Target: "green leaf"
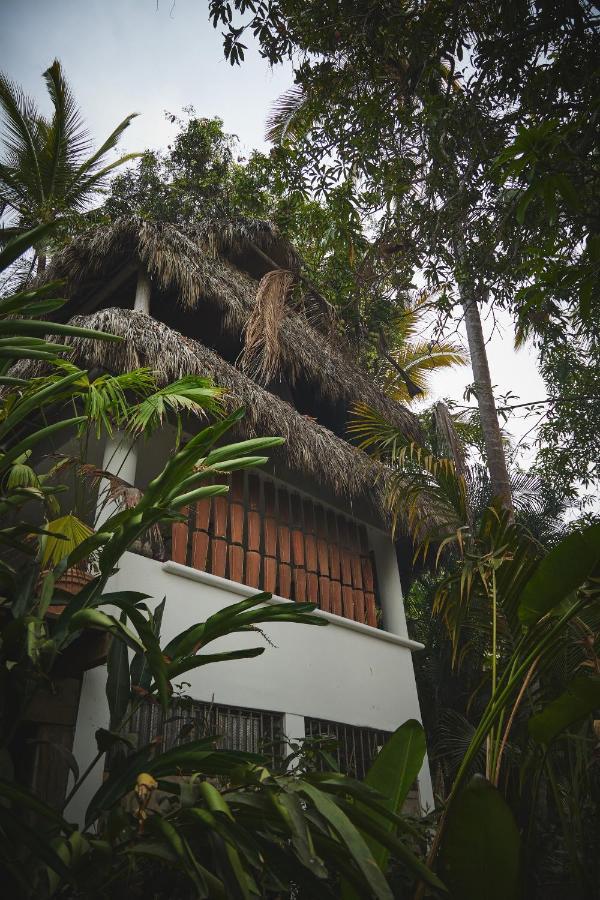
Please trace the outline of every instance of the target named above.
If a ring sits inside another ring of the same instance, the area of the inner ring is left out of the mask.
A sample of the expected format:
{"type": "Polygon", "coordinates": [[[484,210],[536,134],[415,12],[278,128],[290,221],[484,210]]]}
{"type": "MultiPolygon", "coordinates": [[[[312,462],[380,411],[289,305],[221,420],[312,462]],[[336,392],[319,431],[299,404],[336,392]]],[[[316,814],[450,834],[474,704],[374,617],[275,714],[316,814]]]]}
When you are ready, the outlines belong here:
{"type": "Polygon", "coordinates": [[[519,831],[509,808],[499,791],[481,776],[477,775],[459,794],[449,810],[439,855],[441,876],[455,900],[516,900],[519,896],[519,865],[520,843],[519,831]]]}
{"type": "MultiPolygon", "coordinates": [[[[406,722],[393,733],[376,757],[365,779],[366,784],[380,793],[385,799],[384,805],[394,814],[400,813],[410,789],[421,769],[426,751],[425,733],[423,727],[417,720],[411,719],[406,722]]],[[[386,868],[389,855],[388,849],[369,839],[369,845],[377,863],[384,872],[386,868]]],[[[384,830],[394,834],[395,829],[393,823],[384,819],[364,805],[363,810],[384,830]]]]}
{"type": "Polygon", "coordinates": [[[533,625],[583,584],[593,572],[600,561],[600,524],[595,524],[569,535],[550,551],[541,562],[521,594],[518,611],[520,621],[525,625],[533,625]]]}
{"type": "Polygon", "coordinates": [[[94,628],[109,632],[123,641],[135,651],[145,649],[141,641],[115,617],[107,614],[97,609],[92,609],[88,608],[77,611],[71,618],[69,624],[69,631],[71,632],[85,628],[94,628]]]}
{"type": "Polygon", "coordinates": [[[594,677],[578,676],[572,680],[564,692],[547,706],[539,713],[531,717],[528,724],[529,733],[536,742],[547,745],[551,743],[559,734],[600,707],[600,678],[594,677]]]}
{"type": "Polygon", "coordinates": [[[295,789],[306,796],[338,835],[342,842],[347,848],[373,894],[379,900],[393,900],[393,896],[384,875],[375,860],[365,840],[346,815],[330,797],[306,782],[299,782],[295,789]]]}
{"type": "MultiPolygon", "coordinates": [[[[127,646],[122,640],[112,640],[107,659],[107,670],[106,695],[108,700],[110,715],[110,721],[109,728],[113,730],[118,729],[126,713],[130,698],[131,692],[129,669],[129,658],[127,646]]],[[[121,621],[124,626],[127,619],[124,612],[121,617],[121,621]]]]}

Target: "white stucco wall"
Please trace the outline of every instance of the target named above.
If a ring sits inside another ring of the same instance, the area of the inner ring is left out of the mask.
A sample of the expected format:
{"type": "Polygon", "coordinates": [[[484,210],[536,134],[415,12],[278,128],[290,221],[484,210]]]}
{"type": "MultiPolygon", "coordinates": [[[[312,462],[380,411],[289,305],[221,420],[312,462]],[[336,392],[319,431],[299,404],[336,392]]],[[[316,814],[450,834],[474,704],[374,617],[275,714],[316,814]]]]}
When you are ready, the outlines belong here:
{"type": "MultiPolygon", "coordinates": [[[[382,535],[374,536],[380,590],[387,627],[397,629],[399,635],[380,630],[327,613],[319,612],[329,623],[327,628],[284,623],[266,625],[263,629],[275,646],[267,645],[259,634],[237,634],[215,641],[206,652],[261,646],[266,650],[259,658],[210,665],[185,674],[180,680],[192,683],[186,692],[194,698],[285,713],[285,727],[291,740],[303,737],[303,716],[308,716],[392,731],[408,718],[421,719],[410,652],[421,646],[407,639],[399,577],[392,540],[382,535]]],[[[111,579],[108,590],[134,590],[147,593],[158,602],[167,597],[162,632],[163,645],[176,634],[255,590],[172,562],[162,563],[129,553],[122,559],[120,571],[111,579]]],[[[85,673],[73,750],[83,772],[96,753],[95,730],[108,724],[108,709],[105,694],[106,668],[102,667],[85,673]]],[[[98,765],[67,809],[68,818],[81,821],[88,802],[101,783],[102,765],[98,765]]],[[[434,805],[427,760],[419,777],[421,801],[426,808],[434,805]]]]}

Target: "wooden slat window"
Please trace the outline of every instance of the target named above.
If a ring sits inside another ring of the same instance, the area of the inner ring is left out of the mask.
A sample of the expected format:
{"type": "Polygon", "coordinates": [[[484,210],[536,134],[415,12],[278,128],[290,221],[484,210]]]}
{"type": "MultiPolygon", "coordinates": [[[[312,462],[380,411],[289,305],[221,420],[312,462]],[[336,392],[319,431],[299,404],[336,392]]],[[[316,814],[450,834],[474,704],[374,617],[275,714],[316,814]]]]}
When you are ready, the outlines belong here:
{"type": "Polygon", "coordinates": [[[376,627],[380,624],[374,556],[369,546],[366,527],[279,483],[251,472],[238,472],[229,477],[230,490],[229,494],[200,502],[186,511],[187,521],[173,525],[171,539],[171,558],[177,562],[299,602],[314,602],[323,610],[376,627]]]}

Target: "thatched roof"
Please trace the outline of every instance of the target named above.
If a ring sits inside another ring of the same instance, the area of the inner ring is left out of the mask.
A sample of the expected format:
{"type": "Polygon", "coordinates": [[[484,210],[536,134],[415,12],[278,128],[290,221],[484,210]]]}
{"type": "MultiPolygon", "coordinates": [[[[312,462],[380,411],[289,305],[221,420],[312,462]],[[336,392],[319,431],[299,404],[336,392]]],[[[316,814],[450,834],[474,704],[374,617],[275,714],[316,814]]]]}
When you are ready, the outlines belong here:
{"type": "MultiPolygon", "coordinates": [[[[112,308],[102,310],[87,316],[75,316],[70,323],[122,336],[124,340],[118,343],[68,338],[61,339],[73,348],[72,361],[88,370],[100,367],[113,372],[122,372],[145,366],[153,370],[159,383],[165,384],[185,375],[199,375],[209,377],[226,391],[225,405],[232,409],[243,404],[246,408],[246,415],[241,426],[244,436],[278,435],[286,438],[286,444],[279,452],[286,466],[293,472],[300,472],[340,497],[365,498],[380,519],[384,514],[382,502],[383,487],[382,468],[365,454],[310,418],[302,415],[289,404],[265,390],[236,368],[199,342],[188,338],[142,312],[112,308]]],[[[22,364],[30,375],[40,364],[28,363],[22,364]]]]}
{"type": "MultiPolygon", "coordinates": [[[[131,217],[93,230],[56,255],[46,271],[44,279],[64,278],[76,312],[78,303],[89,302],[95,292],[125,266],[143,264],[153,282],[152,314],[161,319],[161,304],[176,302],[188,310],[195,310],[208,302],[219,310],[220,328],[238,341],[243,333],[254,308],[260,277],[273,268],[284,268],[298,274],[300,265],[297,254],[274,226],[266,222],[246,220],[204,222],[184,231],[172,225],[152,223],[131,217]]],[[[385,397],[368,376],[358,368],[350,353],[324,324],[320,328],[309,290],[304,302],[288,309],[279,327],[279,352],[284,378],[292,385],[300,379],[324,398],[347,406],[356,401],[367,403],[410,436],[418,436],[418,421],[405,407],[385,397]]],[[[203,342],[210,343],[209,336],[202,335],[203,342]]]]}

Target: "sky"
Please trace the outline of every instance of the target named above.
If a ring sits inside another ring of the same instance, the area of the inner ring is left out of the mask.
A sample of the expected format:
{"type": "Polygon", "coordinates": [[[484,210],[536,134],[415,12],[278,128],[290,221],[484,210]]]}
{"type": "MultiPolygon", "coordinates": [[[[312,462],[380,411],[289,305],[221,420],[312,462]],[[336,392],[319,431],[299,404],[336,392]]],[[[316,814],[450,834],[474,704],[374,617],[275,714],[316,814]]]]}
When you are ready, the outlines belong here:
{"type": "MultiPolygon", "coordinates": [[[[0,0],[0,67],[45,109],[46,97],[42,74],[55,57],[60,59],[94,138],[99,144],[128,113],[140,113],[126,132],[119,152],[166,148],[175,130],[164,118],[164,111],[179,114],[184,106],[193,105],[200,116],[220,116],[227,131],[238,135],[242,156],[254,148],[265,148],[264,123],[273,100],[293,83],[290,66],[280,66],[272,70],[251,46],[251,38],[245,64],[233,68],[223,57],[220,33],[208,20],[208,0],[0,0]]],[[[513,347],[514,332],[508,315],[499,313],[499,329],[493,330],[490,321],[484,322],[492,380],[499,394],[514,393],[524,402],[544,398],[547,392],[537,370],[535,350],[527,345],[517,353],[513,347]]],[[[434,399],[451,398],[461,402],[465,387],[473,380],[469,367],[438,374],[432,383],[434,399]]],[[[509,429],[515,439],[521,438],[534,422],[512,419],[509,429]]],[[[525,453],[522,463],[526,465],[533,455],[525,453]]]]}

